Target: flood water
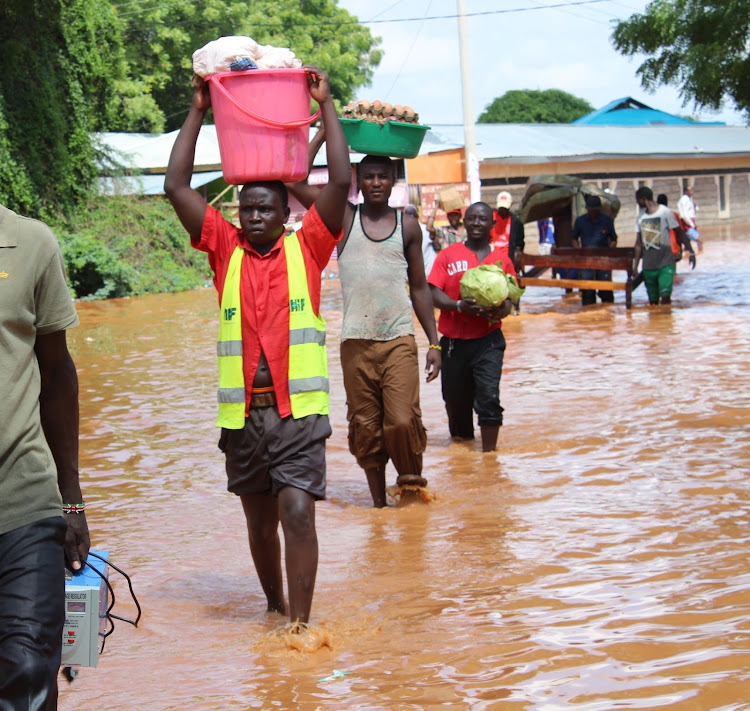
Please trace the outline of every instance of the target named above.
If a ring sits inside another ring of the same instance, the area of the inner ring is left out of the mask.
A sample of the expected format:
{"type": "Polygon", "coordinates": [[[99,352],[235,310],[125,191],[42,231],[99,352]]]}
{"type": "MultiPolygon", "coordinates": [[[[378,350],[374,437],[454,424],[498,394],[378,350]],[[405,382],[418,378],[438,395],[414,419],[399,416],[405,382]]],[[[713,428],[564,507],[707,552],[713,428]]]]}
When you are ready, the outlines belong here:
{"type": "MultiPolygon", "coordinates": [[[[68,333],[81,385],[81,472],[94,548],[109,550],[112,561],[130,574],[144,614],[138,630],[118,621],[96,669],[84,669],[71,685],[61,679],[61,711],[292,709],[513,709],[597,711],[658,708],[732,711],[750,708],[750,403],[750,228],[737,226],[709,232],[695,272],[680,262],[672,307],[648,308],[644,286],[634,292],[634,309],[626,311],[621,291],[615,305],[582,310],[579,299],[551,289],[528,290],[521,313],[503,323],[508,345],[500,390],[506,418],[497,453],[481,454],[479,442],[454,443],[449,438],[438,381],[422,387],[422,406],[429,438],[424,467],[435,501],[373,510],[364,476],[347,450],[345,403],[338,352],[342,303],[335,279],[325,285],[323,309],[328,322],[333,434],[328,446],[328,499],[316,505],[320,560],[311,623],[328,634],[331,646],[307,653],[291,650],[270,634],[285,619],[268,613],[250,558],[241,506],[225,489],[225,475],[214,426],[216,299],[213,289],[78,305],[82,326],[68,333]]],[[[129,618],[135,613],[124,582],[112,576],[117,599],[114,612],[129,618]]],[[[427,342],[419,335],[421,360],[427,342]]]]}

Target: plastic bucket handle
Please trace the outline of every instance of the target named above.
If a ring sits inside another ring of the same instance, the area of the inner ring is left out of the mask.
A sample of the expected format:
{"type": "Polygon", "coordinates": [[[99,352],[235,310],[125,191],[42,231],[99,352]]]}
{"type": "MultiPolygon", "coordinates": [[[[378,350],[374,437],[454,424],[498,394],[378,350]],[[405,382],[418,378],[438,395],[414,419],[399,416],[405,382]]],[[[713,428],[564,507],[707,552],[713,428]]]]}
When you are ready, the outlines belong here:
{"type": "Polygon", "coordinates": [[[221,77],[218,75],[213,75],[206,78],[214,83],[212,84],[240,111],[250,118],[270,126],[280,128],[291,128],[302,127],[310,124],[316,120],[321,114],[320,108],[315,114],[310,117],[289,122],[278,122],[272,119],[257,115],[238,103],[236,99],[225,89],[221,82],[221,77]]]}

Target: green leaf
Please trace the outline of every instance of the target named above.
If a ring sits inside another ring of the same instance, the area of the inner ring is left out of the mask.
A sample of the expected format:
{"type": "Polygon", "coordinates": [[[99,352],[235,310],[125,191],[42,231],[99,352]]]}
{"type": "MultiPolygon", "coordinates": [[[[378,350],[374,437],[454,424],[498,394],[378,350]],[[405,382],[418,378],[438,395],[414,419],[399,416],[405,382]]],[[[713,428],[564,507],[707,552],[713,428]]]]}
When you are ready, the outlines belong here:
{"type": "Polygon", "coordinates": [[[626,56],[646,55],[637,70],[644,88],[651,92],[661,85],[677,86],[685,106],[692,103],[693,107],[718,110],[730,102],[750,120],[750,57],[748,51],[750,44],[750,0],[725,0],[707,3],[702,0],[655,0],[648,4],[644,13],[634,15],[617,23],[610,39],[616,49],[626,56]]]}

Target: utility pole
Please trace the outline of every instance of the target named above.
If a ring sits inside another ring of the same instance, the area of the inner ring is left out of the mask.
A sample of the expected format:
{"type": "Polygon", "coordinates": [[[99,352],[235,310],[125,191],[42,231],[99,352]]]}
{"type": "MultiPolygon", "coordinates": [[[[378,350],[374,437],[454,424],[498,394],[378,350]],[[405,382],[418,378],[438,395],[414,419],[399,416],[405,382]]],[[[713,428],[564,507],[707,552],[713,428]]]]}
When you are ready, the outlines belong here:
{"type": "Polygon", "coordinates": [[[463,115],[464,129],[466,178],[470,185],[470,195],[471,203],[478,202],[481,198],[479,171],[479,163],[477,155],[472,103],[471,82],[470,54],[468,45],[465,0],[457,0],[457,6],[462,94],[463,115]]]}

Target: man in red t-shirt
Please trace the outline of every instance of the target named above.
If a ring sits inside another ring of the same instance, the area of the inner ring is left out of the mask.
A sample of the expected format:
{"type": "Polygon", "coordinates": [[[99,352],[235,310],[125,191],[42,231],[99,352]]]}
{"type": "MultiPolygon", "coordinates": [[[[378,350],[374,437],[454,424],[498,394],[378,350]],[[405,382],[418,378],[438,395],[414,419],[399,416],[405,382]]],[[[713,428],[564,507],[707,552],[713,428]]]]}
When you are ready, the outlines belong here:
{"type": "Polygon", "coordinates": [[[314,67],[306,67],[310,96],[319,103],[326,130],[329,180],[302,221],[301,229],[285,238],[285,225],[289,217],[286,186],[278,181],[245,183],[239,197],[239,229],[226,220],[190,187],[196,141],[211,100],[207,85],[195,78],[191,108],[175,142],[166,173],[165,191],[196,249],[207,252],[222,307],[226,296],[232,299],[233,307],[222,309],[222,329],[236,311],[240,315],[241,341],[219,338],[219,357],[241,355],[241,375],[238,367],[220,369],[219,413],[222,430],[219,446],[225,454],[229,490],[240,497],[247,522],[251,552],[270,611],[289,615],[293,623],[306,623],[310,615],[318,558],[314,503],[325,496],[325,441],[332,431],[328,420],[327,373],[323,357],[317,377],[295,377],[305,366],[289,356],[298,339],[312,339],[311,346],[325,345],[319,317],[321,274],[341,233],[351,175],[347,144],[333,104],[327,75],[314,67]],[[289,599],[288,609],[284,597],[278,524],[284,531],[289,599]],[[319,327],[289,329],[293,311],[295,320],[301,311],[319,327]],[[233,405],[231,421],[223,425],[222,415],[227,404],[233,405]],[[234,385],[221,388],[226,372],[234,385]],[[299,390],[309,399],[300,407],[299,390]],[[312,401],[316,412],[308,414],[312,401]]]}
{"type": "Polygon", "coordinates": [[[490,244],[490,231],[493,224],[493,210],[487,203],[478,202],[468,207],[464,220],[467,232],[465,242],[452,245],[439,253],[428,278],[435,306],[441,310],[437,328],[441,334],[442,362],[441,381],[451,437],[473,439],[474,433],[472,409],[476,410],[481,434],[483,452],[494,451],[503,417],[503,410],[499,401],[499,389],[505,344],[500,321],[511,312],[512,305],[510,299],[492,308],[482,308],[472,299],[460,299],[460,281],[465,271],[481,264],[499,264],[507,274],[517,275],[506,250],[490,244]]]}

